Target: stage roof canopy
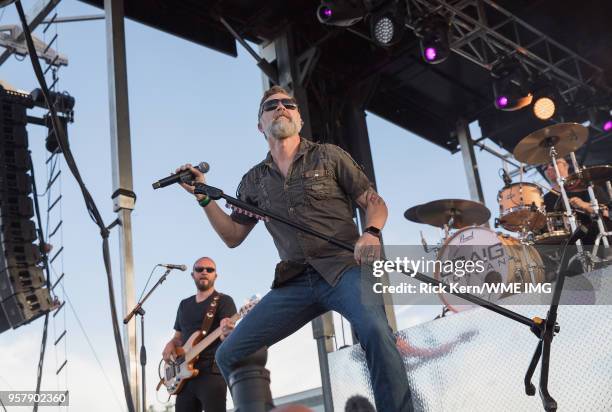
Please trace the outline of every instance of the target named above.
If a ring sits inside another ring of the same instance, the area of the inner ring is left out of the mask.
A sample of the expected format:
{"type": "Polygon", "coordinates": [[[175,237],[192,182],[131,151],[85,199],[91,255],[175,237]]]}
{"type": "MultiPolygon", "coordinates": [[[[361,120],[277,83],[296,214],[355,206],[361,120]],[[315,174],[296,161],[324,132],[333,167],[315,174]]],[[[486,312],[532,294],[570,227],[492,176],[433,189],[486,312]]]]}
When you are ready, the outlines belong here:
{"type": "MultiPolygon", "coordinates": [[[[399,43],[389,48],[380,47],[371,40],[367,21],[362,21],[348,29],[321,24],[315,15],[320,2],[312,0],[231,0],[202,2],[198,0],[131,0],[125,2],[125,13],[128,18],[235,57],[238,45],[232,36],[220,22],[218,16],[225,18],[241,36],[257,44],[265,44],[291,25],[300,45],[318,48],[318,59],[313,70],[337,79],[337,93],[376,79],[376,86],[366,105],[367,110],[450,151],[457,151],[456,124],[458,120],[479,121],[484,135],[510,151],[523,136],[547,124],[535,118],[529,108],[514,112],[501,112],[494,107],[490,65],[504,49],[512,49],[504,38],[522,46],[514,51],[533,73],[545,73],[555,79],[559,78],[566,96],[571,96],[572,107],[566,108],[565,121],[585,122],[589,117],[586,109],[596,104],[610,104],[612,95],[606,85],[612,85],[612,32],[608,21],[612,13],[612,2],[592,0],[578,2],[551,0],[482,0],[437,1],[431,0],[407,0],[409,23],[433,11],[457,22],[451,30],[453,42],[464,54],[451,53],[447,61],[437,65],[428,65],[420,58],[419,39],[409,27],[399,43]],[[469,22],[487,22],[480,26],[469,22]],[[549,62],[537,61],[541,57],[549,62]]],[[[590,128],[590,143],[581,150],[589,149],[586,164],[612,163],[612,135],[590,128]]],[[[103,0],[81,0],[98,7],[103,7],[103,0]]]]}

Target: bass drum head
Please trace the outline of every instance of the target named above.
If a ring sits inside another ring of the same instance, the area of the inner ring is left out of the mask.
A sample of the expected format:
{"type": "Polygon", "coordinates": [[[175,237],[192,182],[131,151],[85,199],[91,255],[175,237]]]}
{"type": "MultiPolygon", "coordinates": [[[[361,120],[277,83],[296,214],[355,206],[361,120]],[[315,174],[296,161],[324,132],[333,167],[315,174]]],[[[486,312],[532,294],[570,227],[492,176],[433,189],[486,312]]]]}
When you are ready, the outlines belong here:
{"type": "MultiPolygon", "coordinates": [[[[438,253],[437,259],[442,262],[447,261],[481,261],[484,270],[478,272],[466,273],[462,276],[457,276],[453,273],[444,273],[436,271],[433,277],[446,283],[454,283],[460,286],[481,286],[487,284],[532,283],[532,276],[535,282],[544,282],[544,271],[542,261],[537,251],[532,246],[522,245],[518,239],[505,235],[499,234],[487,228],[478,226],[473,226],[459,230],[447,239],[438,253]]],[[[439,297],[450,310],[457,312],[473,308],[475,305],[453,295],[440,292],[439,297]]],[[[493,303],[510,293],[471,293],[493,303]]]]}

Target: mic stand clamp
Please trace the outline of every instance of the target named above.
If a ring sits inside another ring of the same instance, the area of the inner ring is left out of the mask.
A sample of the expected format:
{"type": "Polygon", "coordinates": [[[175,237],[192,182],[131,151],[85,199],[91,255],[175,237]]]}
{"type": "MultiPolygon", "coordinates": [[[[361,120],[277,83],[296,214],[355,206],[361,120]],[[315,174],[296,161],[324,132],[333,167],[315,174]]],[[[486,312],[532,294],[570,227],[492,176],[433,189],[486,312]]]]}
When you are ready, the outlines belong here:
{"type": "Polygon", "coordinates": [[[146,412],[146,375],[145,371],[146,363],[146,354],[144,324],[144,319],[145,311],[142,307],[144,303],[158,286],[166,280],[166,278],[172,269],[166,269],[165,273],[160,278],[154,286],[150,290],[136,305],[124,319],[122,323],[126,324],[136,315],[140,315],[141,323],[141,338],[140,357],[142,389],[142,412],[146,412]]]}
{"type": "Polygon", "coordinates": [[[207,196],[214,200],[220,200],[223,196],[223,191],[215,187],[210,186],[203,183],[194,182],[194,194],[202,194],[207,196]]]}

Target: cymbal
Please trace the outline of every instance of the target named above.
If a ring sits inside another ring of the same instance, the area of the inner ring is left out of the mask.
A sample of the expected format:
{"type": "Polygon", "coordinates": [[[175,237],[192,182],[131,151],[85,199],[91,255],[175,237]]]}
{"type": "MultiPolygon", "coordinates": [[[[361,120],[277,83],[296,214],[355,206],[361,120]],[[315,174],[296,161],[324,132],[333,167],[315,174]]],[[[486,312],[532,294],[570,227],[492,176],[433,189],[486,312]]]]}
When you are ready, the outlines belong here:
{"type": "Polygon", "coordinates": [[[430,225],[442,228],[448,223],[451,217],[455,217],[451,228],[458,229],[473,225],[479,225],[487,222],[491,215],[489,209],[481,203],[475,201],[459,199],[441,199],[424,204],[417,207],[416,214],[419,220],[430,225]]]}
{"type": "Polygon", "coordinates": [[[602,184],[612,179],[612,165],[599,165],[595,166],[585,167],[578,172],[568,176],[565,181],[565,186],[573,191],[586,191],[590,180],[594,184],[602,184]]]}
{"type": "Polygon", "coordinates": [[[416,223],[424,223],[424,222],[420,220],[417,214],[417,212],[418,208],[422,205],[419,205],[411,207],[404,212],[404,217],[408,220],[412,221],[416,223]]]}
{"type": "Polygon", "coordinates": [[[557,158],[561,158],[578,149],[586,142],[588,135],[588,129],[577,123],[558,123],[533,132],[525,137],[518,143],[513,152],[515,158],[523,163],[534,165],[547,163],[551,161],[550,154],[551,145],[555,147],[557,154],[557,158]]]}

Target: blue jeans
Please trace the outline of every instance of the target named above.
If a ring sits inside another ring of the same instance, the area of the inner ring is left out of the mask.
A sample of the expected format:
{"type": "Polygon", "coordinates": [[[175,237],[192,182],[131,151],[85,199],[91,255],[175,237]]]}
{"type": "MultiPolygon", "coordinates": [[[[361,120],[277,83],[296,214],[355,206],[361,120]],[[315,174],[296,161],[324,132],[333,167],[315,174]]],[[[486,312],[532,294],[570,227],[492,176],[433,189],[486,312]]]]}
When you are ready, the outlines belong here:
{"type": "Polygon", "coordinates": [[[349,320],[354,329],[365,352],[375,397],[376,407],[379,412],[405,412],[413,410],[406,372],[403,361],[395,345],[395,339],[388,324],[382,303],[378,305],[363,305],[361,295],[360,267],[354,267],[343,274],[336,286],[332,287],[311,267],[303,274],[266,294],[263,298],[245,317],[219,347],[216,352],[216,361],[227,382],[233,365],[264,346],[270,346],[295,332],[311,320],[330,310],[334,310],[349,320]]]}

